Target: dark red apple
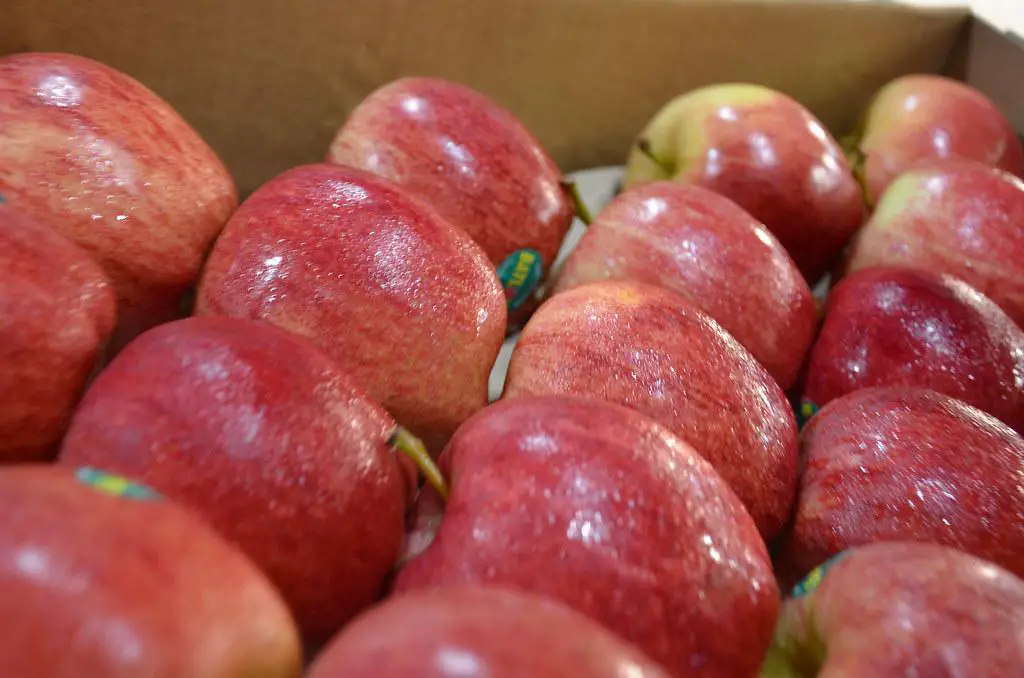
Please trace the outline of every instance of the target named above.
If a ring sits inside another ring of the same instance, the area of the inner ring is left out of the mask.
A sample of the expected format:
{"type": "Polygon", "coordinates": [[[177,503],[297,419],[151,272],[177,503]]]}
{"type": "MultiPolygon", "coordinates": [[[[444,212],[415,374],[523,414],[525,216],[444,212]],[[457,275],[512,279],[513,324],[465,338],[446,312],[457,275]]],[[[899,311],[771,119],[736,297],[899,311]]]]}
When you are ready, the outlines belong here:
{"type": "Polygon", "coordinates": [[[222,540],[196,516],[145,488],[92,469],[74,470],[58,466],[29,465],[0,468],[0,503],[5,515],[0,527],[0,598],[4,612],[0,617],[0,662],[4,676],[42,678],[184,678],[298,678],[301,673],[301,653],[297,631],[279,594],[247,558],[222,540]]]}
{"type": "Polygon", "coordinates": [[[227,538],[241,547],[270,577],[288,602],[308,643],[316,646],[376,599],[399,553],[404,533],[406,482],[394,448],[398,433],[394,420],[372,401],[324,354],[301,339],[268,324],[223,318],[188,318],[157,327],[138,337],[101,373],[84,398],[64,442],[60,458],[64,464],[95,466],[134,478],[194,508],[227,538]]]}
{"type": "Polygon", "coordinates": [[[554,296],[544,303],[524,329],[513,352],[505,385],[504,397],[549,394],[586,395],[629,406],[654,418],[695,448],[720,473],[741,498],[767,541],[775,537],[788,517],[796,486],[798,468],[797,431],[793,411],[783,392],[763,367],[722,327],[688,300],[670,290],[632,281],[610,281],[583,285],[554,296]]]}
{"type": "Polygon", "coordinates": [[[487,403],[487,381],[506,330],[506,310],[501,285],[486,255],[463,231],[451,225],[426,203],[386,179],[353,168],[316,164],[295,168],[268,182],[249,197],[230,220],[208,259],[197,295],[196,314],[260,319],[304,336],[327,353],[366,390],[437,453],[462,421],[487,403]]]}
{"type": "Polygon", "coordinates": [[[632,642],[678,677],[748,677],[756,670],[770,639],[778,604],[778,593],[766,548],[751,517],[726,483],[700,455],[666,428],[633,410],[595,399],[551,396],[514,398],[491,405],[462,425],[442,456],[442,466],[451,479],[451,495],[435,537],[424,551],[407,562],[395,582],[399,596],[410,590],[472,583],[514,587],[559,599],[632,642]]]}
{"type": "Polygon", "coordinates": [[[863,389],[831,402],[811,419],[800,435],[804,465],[792,527],[780,552],[780,571],[790,578],[799,577],[829,557],[849,547],[877,541],[918,540],[949,545],[997,563],[1024,576],[1024,495],[1020,485],[1024,474],[1024,438],[994,418],[958,400],[925,389],[881,388],[863,389]]]}
{"type": "Polygon", "coordinates": [[[666,181],[653,181],[625,190],[601,211],[564,264],[554,288],[555,294],[582,284],[604,280],[633,280],[663,286],[684,296],[715,319],[755,356],[785,391],[792,386],[816,331],[818,316],[811,290],[781,244],[752,216],[729,199],[698,186],[666,181]]]}
{"type": "Polygon", "coordinates": [[[6,203],[0,202],[0,387],[0,463],[50,460],[55,454],[68,422],[94,366],[98,363],[116,322],[114,293],[104,273],[85,252],[47,226],[36,223],[6,203]]]}
{"type": "Polygon", "coordinates": [[[437,77],[407,77],[393,81],[374,91],[352,111],[330,145],[327,161],[371,171],[399,183],[434,206],[446,220],[468,232],[498,268],[512,313],[523,305],[553,263],[573,218],[573,203],[558,167],[527,128],[509,111],[473,88],[437,77]]]}
{"type": "Polygon", "coordinates": [[[909,542],[875,544],[853,549],[818,572],[784,604],[773,644],[760,675],[764,678],[798,678],[807,676],[884,678],[972,676],[990,678],[1016,678],[1024,665],[1024,581],[990,563],[948,547],[909,542]]]}
{"type": "Polygon", "coordinates": [[[895,79],[879,90],[873,98],[851,140],[853,160],[861,176],[869,199],[873,204],[896,178],[922,161],[955,158],[977,161],[1019,176],[1024,172],[1024,151],[1013,127],[992,101],[975,88],[947,77],[928,74],[914,74],[895,79]]]}
{"type": "Polygon", "coordinates": [[[668,678],[667,673],[630,644],[583,615],[551,599],[502,588],[470,586],[458,586],[435,591],[419,591],[392,598],[349,624],[330,644],[312,666],[307,678],[463,678],[470,676],[493,678],[668,678]]]}
{"type": "Polygon", "coordinates": [[[112,344],[115,351],[143,330],[179,316],[182,298],[196,282],[205,253],[238,203],[233,178],[211,148],[165,101],[129,76],[89,59],[66,54],[24,53],[0,58],[0,194],[41,223],[47,224],[88,251],[104,268],[118,293],[118,323],[112,344]]]}
{"type": "Polygon", "coordinates": [[[636,139],[627,161],[625,187],[652,180],[666,179],[699,185],[730,198],[767,226],[786,249],[811,285],[828,270],[865,217],[861,190],[838,143],[805,107],[785,94],[758,85],[739,83],[727,83],[700,88],[673,99],[660,109],[636,139]]]}
{"type": "Polygon", "coordinates": [[[875,386],[915,386],[931,389],[958,398],[995,416],[1019,431],[1024,431],[1024,333],[999,307],[960,279],[923,270],[897,267],[876,267],[851,274],[831,290],[825,306],[825,322],[808,358],[802,408],[806,416],[830,401],[860,388],[875,386]]]}
{"type": "Polygon", "coordinates": [[[993,300],[1020,326],[1024,327],[1024,270],[1020,267],[1024,257],[1024,182],[1009,174],[978,163],[950,160],[925,164],[901,175],[885,192],[871,218],[853,241],[845,265],[846,272],[882,265],[912,266],[957,276],[993,300]]]}

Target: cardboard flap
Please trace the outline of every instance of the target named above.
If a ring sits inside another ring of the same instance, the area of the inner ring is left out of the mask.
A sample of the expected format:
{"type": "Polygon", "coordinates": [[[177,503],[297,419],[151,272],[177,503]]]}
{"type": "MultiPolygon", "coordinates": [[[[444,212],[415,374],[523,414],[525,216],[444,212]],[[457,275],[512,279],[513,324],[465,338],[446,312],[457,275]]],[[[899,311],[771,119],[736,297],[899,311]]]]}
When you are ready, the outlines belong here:
{"type": "Polygon", "coordinates": [[[134,0],[47,0],[44,12],[28,0],[3,0],[0,12],[0,53],[31,50],[72,52],[95,58],[133,75],[170,101],[210,142],[232,168],[243,194],[289,166],[322,159],[333,133],[353,106],[373,88],[400,75],[443,75],[481,89],[516,112],[567,170],[622,161],[633,136],[666,100],[692,87],[722,81],[754,81],[785,91],[810,106],[835,132],[846,132],[873,91],[893,76],[916,71],[936,71],[943,65],[968,14],[962,10],[930,10],[882,4],[779,2],[686,2],[678,0],[274,0],[134,0]]]}

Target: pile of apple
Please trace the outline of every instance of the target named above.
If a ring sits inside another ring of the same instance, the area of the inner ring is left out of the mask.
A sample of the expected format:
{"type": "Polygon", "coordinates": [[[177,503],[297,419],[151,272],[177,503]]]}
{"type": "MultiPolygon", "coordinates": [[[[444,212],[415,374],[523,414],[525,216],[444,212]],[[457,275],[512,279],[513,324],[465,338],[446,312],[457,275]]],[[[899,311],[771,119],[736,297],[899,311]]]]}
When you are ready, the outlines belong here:
{"type": "Polygon", "coordinates": [[[798,101],[764,87],[736,83],[705,87],[670,101],[638,136],[628,156],[622,190],[591,219],[572,184],[512,113],[466,86],[435,78],[402,78],[375,91],[350,113],[321,161],[289,169],[239,201],[233,179],[210,147],[159,97],[126,75],[90,60],[62,54],[18,54],[0,60],[0,673],[9,678],[309,678],[489,677],[494,678],[1007,677],[1024,675],[1024,231],[1024,151],[1005,117],[983,94],[938,76],[907,76],[882,88],[842,146],[798,101]],[[518,332],[501,399],[489,404],[486,384],[504,340],[518,332]],[[576,214],[591,223],[562,265],[553,264],[576,214]]]}

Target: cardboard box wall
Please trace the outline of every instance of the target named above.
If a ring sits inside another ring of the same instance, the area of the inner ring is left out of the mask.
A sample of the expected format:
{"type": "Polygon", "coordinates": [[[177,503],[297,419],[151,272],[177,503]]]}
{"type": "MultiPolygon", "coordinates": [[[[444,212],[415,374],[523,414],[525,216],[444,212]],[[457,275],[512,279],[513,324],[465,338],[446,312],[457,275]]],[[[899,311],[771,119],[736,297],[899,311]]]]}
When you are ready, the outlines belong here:
{"type": "Polygon", "coordinates": [[[959,10],[929,10],[882,3],[643,0],[97,0],[0,0],[0,54],[24,51],[67,51],[95,58],[132,75],[167,99],[211,144],[232,169],[243,195],[285,168],[322,159],[332,135],[350,109],[374,88],[401,75],[442,75],[476,87],[515,111],[567,171],[622,162],[631,140],[657,108],[679,92],[720,81],[753,81],[783,90],[804,103],[838,136],[848,131],[873,91],[891,78],[909,72],[944,72],[968,81],[993,98],[1020,131],[1024,128],[1024,45],[959,10]]]}

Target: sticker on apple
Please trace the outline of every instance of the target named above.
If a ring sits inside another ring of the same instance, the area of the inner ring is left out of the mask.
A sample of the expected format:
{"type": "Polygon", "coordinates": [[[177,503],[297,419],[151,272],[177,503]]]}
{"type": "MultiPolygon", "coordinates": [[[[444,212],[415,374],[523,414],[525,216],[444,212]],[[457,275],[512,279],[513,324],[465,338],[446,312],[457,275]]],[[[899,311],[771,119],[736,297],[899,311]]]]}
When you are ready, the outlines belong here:
{"type": "Polygon", "coordinates": [[[811,593],[818,588],[829,570],[849,554],[849,550],[840,553],[827,560],[813,570],[800,582],[796,585],[790,594],[792,598],[797,598],[811,593]]]}
{"type": "Polygon", "coordinates": [[[111,474],[87,467],[76,469],[75,476],[78,481],[98,491],[111,496],[142,501],[154,501],[162,499],[161,495],[146,487],[121,476],[111,474]]]}
{"type": "Polygon", "coordinates": [[[543,270],[542,259],[538,251],[528,248],[524,248],[514,252],[503,261],[496,270],[504,290],[508,308],[510,312],[519,308],[536,289],[541,279],[543,270]]]}

